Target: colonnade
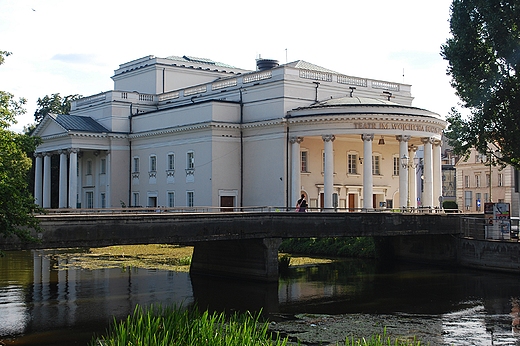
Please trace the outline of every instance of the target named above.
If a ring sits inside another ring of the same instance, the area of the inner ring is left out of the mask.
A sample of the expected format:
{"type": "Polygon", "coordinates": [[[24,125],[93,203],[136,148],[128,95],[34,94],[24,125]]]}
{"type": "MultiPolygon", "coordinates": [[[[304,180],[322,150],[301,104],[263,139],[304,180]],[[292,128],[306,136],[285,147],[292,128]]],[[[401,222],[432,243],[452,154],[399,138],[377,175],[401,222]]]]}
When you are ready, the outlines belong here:
{"type": "MultiPolygon", "coordinates": [[[[437,207],[441,202],[442,188],[441,141],[431,137],[424,137],[420,139],[424,147],[423,169],[424,183],[424,193],[421,207],[437,207]]],[[[417,207],[417,194],[416,165],[413,161],[418,146],[409,145],[412,136],[406,135],[397,135],[396,139],[399,143],[399,204],[398,208],[417,207]]],[[[364,209],[373,209],[373,186],[372,159],[373,153],[372,149],[374,137],[373,132],[360,135],[363,142],[363,169],[362,173],[363,179],[362,193],[364,209]]],[[[324,145],[324,172],[323,176],[324,208],[333,208],[334,169],[333,146],[335,135],[331,134],[324,134],[322,138],[324,145]]],[[[299,198],[301,190],[301,165],[300,144],[304,141],[303,137],[294,136],[290,138],[291,152],[291,197],[293,201],[299,198]]]]}
{"type": "MultiPolygon", "coordinates": [[[[57,151],[60,157],[59,172],[59,208],[76,208],[77,198],[78,177],[77,172],[78,149],[72,148],[57,151]],[[67,169],[69,173],[67,176],[67,169]]],[[[44,208],[51,208],[51,157],[54,152],[44,152],[42,153],[35,153],[35,187],[34,195],[36,204],[44,208]]]]}

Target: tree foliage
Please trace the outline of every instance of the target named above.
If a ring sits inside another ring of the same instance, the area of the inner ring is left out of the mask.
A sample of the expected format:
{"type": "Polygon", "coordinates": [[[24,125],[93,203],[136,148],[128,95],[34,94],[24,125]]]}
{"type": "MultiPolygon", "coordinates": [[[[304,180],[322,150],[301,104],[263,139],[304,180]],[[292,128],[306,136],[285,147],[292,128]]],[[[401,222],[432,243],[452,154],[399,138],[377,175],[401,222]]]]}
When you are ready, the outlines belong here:
{"type": "MultiPolygon", "coordinates": [[[[28,188],[28,174],[33,161],[28,157],[28,153],[33,152],[39,143],[39,139],[23,134],[19,134],[9,130],[9,126],[16,123],[16,117],[25,113],[23,106],[26,102],[23,98],[16,100],[13,95],[7,92],[0,91],[0,234],[6,237],[13,235],[25,240],[31,239],[29,228],[38,228],[38,222],[32,213],[39,211],[39,207],[34,203],[34,199],[28,188]]],[[[0,51],[1,63],[9,54],[0,51]]]]}
{"type": "Polygon", "coordinates": [[[446,136],[457,154],[466,154],[469,148],[474,147],[481,153],[488,153],[490,144],[496,145],[500,152],[497,159],[520,169],[520,118],[519,114],[520,108],[520,1],[496,0],[453,0],[451,7],[450,29],[452,35],[441,48],[441,54],[448,63],[447,74],[452,77],[451,83],[462,102],[461,106],[470,112],[464,116],[454,108],[447,118],[449,125],[446,136]]]}
{"type": "Polygon", "coordinates": [[[37,103],[38,107],[34,114],[35,121],[38,123],[48,114],[69,114],[71,109],[71,102],[80,98],[82,96],[77,94],[62,97],[59,92],[51,95],[47,95],[42,98],[38,98],[37,103]]]}

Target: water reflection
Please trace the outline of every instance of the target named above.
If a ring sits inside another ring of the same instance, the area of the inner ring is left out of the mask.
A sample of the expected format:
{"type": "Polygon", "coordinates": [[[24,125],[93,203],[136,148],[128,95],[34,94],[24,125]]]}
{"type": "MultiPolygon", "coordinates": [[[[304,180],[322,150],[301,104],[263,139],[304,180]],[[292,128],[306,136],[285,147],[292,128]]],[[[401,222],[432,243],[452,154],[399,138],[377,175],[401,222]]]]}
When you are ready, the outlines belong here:
{"type": "Polygon", "coordinates": [[[518,330],[520,322],[520,278],[512,275],[457,269],[403,265],[383,267],[372,261],[347,260],[326,264],[292,268],[282,274],[279,284],[262,284],[196,276],[191,278],[187,273],[130,268],[89,270],[72,268],[73,261],[54,256],[55,251],[22,251],[8,253],[0,262],[0,341],[22,345],[85,345],[95,333],[102,333],[113,319],[123,318],[132,312],[136,304],[147,306],[154,303],[187,305],[196,302],[201,307],[219,311],[262,311],[269,316],[291,315],[301,313],[394,315],[408,321],[428,319],[431,330],[442,338],[442,345],[520,345],[518,330]]]}

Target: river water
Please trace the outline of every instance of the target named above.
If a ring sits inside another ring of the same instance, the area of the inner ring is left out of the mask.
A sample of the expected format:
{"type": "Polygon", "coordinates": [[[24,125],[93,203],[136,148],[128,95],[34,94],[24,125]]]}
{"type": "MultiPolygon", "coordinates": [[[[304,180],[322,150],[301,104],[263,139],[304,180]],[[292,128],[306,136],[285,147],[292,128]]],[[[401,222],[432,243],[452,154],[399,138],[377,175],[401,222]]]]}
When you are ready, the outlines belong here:
{"type": "Polygon", "coordinates": [[[343,260],[331,263],[290,268],[282,273],[278,284],[249,283],[205,277],[191,277],[188,273],[171,271],[130,268],[88,270],[65,266],[67,260],[54,256],[54,250],[8,252],[0,261],[0,345],[86,345],[96,333],[103,333],[114,319],[124,318],[131,313],[136,305],[148,306],[153,303],[190,305],[195,302],[200,307],[221,311],[263,310],[266,315],[278,320],[304,313],[351,317],[365,317],[394,316],[392,323],[414,323],[419,321],[436,335],[435,345],[520,345],[520,336],[515,326],[519,323],[520,276],[464,269],[444,268],[406,264],[383,266],[370,260],[343,260]]]}

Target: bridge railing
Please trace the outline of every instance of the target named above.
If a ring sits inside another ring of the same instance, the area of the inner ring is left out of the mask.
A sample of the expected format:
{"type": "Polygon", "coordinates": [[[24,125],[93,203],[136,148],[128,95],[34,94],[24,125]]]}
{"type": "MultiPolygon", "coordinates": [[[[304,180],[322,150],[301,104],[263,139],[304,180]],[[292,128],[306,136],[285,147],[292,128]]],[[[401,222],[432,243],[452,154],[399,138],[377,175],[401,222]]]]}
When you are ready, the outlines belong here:
{"type": "Polygon", "coordinates": [[[508,240],[519,241],[519,225],[518,218],[512,219],[495,218],[473,217],[461,217],[460,222],[461,222],[460,229],[464,236],[470,238],[483,240],[484,239],[508,240]]]}
{"type": "MultiPolygon", "coordinates": [[[[195,207],[129,207],[107,208],[75,208],[45,209],[46,214],[108,214],[131,213],[137,214],[142,213],[217,213],[225,212],[236,213],[259,212],[296,212],[296,207],[264,206],[231,207],[197,206],[195,207]]],[[[380,213],[415,213],[419,214],[438,213],[460,213],[463,211],[456,209],[426,208],[329,208],[308,207],[305,212],[346,212],[369,213],[375,212],[380,213]]]]}

